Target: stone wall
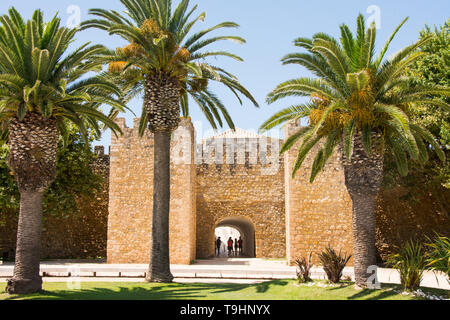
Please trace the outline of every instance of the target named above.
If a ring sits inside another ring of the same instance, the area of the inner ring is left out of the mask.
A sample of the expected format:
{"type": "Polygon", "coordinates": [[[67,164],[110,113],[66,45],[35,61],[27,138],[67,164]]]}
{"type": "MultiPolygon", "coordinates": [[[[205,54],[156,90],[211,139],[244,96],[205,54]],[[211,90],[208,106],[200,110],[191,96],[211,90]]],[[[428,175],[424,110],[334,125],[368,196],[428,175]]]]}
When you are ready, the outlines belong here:
{"type": "Polygon", "coordinates": [[[450,190],[443,187],[435,190],[423,190],[416,192],[413,199],[405,197],[409,191],[401,187],[396,187],[390,189],[382,190],[378,197],[376,205],[377,247],[378,250],[379,260],[385,261],[390,254],[397,252],[399,248],[403,246],[405,242],[409,240],[427,242],[427,237],[434,238],[435,232],[445,236],[450,237],[450,201],[445,201],[445,199],[450,199],[450,190]],[[437,199],[436,193],[439,192],[442,199],[437,199]]]}
{"type": "MultiPolygon", "coordinates": [[[[341,165],[339,156],[336,152],[330,159],[323,172],[319,173],[314,183],[310,183],[310,172],[315,154],[314,150],[308,155],[304,163],[297,173],[294,179],[292,179],[292,171],[298,150],[298,145],[285,154],[286,208],[287,232],[287,258],[291,265],[295,258],[302,256],[307,257],[312,251],[314,264],[318,262],[317,254],[321,252],[329,245],[334,248],[351,254],[353,250],[352,239],[352,205],[351,200],[346,190],[343,169],[341,165]]],[[[292,124],[286,127],[285,136],[290,136],[301,127],[292,124]]]]}
{"type": "MultiPolygon", "coordinates": [[[[225,219],[237,221],[228,225],[240,230],[239,221],[251,223],[254,229],[256,249],[255,249],[256,257],[273,258],[281,258],[286,256],[284,193],[284,163],[278,156],[278,148],[272,152],[272,140],[263,144],[259,138],[237,138],[233,139],[213,139],[204,143],[204,152],[212,156],[213,160],[204,158],[197,166],[197,258],[208,258],[214,256],[214,230],[225,219]],[[208,152],[208,146],[215,143],[223,144],[221,152],[216,154],[208,152]]],[[[241,232],[244,242],[254,240],[244,238],[251,236],[241,232]]],[[[279,146],[280,141],[274,140],[275,145],[279,146]]]]}
{"type": "MultiPolygon", "coordinates": [[[[127,128],[124,119],[117,119],[118,123],[123,131],[123,136],[112,137],[110,160],[110,177],[107,262],[112,263],[148,263],[150,255],[153,202],[153,162],[154,147],[153,136],[148,129],[142,138],[138,136],[138,127],[139,119],[135,119],[133,128],[127,128]]],[[[183,119],[179,129],[175,132],[172,141],[172,158],[176,160],[175,153],[188,160],[175,164],[172,160],[171,169],[170,244],[170,255],[171,263],[180,264],[188,264],[195,259],[195,203],[194,198],[195,174],[193,162],[193,128],[189,119],[183,119]]]]}

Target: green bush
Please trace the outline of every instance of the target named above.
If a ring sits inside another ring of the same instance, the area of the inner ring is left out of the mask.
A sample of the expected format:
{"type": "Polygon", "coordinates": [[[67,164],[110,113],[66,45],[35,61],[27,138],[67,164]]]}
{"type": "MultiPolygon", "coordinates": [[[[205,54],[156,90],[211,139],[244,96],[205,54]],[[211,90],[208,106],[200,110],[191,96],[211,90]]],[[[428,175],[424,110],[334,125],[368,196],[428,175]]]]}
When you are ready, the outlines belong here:
{"type": "Polygon", "coordinates": [[[305,257],[297,258],[295,262],[298,268],[297,273],[296,271],[298,282],[301,283],[306,283],[312,281],[311,277],[310,276],[310,271],[312,267],[312,262],[311,264],[312,257],[312,253],[310,253],[308,259],[308,261],[305,257]]]}
{"type": "Polygon", "coordinates": [[[404,247],[397,254],[391,255],[387,263],[390,266],[398,270],[400,275],[401,284],[406,291],[413,291],[418,289],[423,276],[423,272],[427,265],[427,260],[421,244],[417,243],[419,242],[408,241],[404,247]]]}
{"type": "Polygon", "coordinates": [[[346,265],[350,259],[352,255],[343,255],[340,249],[339,253],[335,253],[337,252],[329,246],[325,251],[318,255],[319,258],[322,263],[325,272],[326,272],[328,280],[333,283],[337,283],[341,280],[343,270],[346,265]]]}
{"type": "Polygon", "coordinates": [[[434,271],[440,271],[447,274],[447,279],[450,283],[450,241],[449,237],[440,236],[437,232],[434,239],[427,239],[431,242],[425,245],[430,249],[428,253],[427,263],[427,267],[434,271]]]}

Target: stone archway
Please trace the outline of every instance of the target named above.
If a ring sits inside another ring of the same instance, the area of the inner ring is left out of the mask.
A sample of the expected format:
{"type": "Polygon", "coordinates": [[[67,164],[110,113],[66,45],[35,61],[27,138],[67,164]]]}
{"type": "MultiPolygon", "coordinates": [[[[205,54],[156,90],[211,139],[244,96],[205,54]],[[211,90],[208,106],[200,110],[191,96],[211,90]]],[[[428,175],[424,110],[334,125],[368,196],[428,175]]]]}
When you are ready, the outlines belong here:
{"type": "MultiPolygon", "coordinates": [[[[241,217],[235,216],[237,217],[228,217],[222,220],[216,224],[215,228],[224,227],[231,227],[237,229],[241,235],[243,242],[243,251],[242,253],[244,257],[254,258],[256,255],[255,232],[255,228],[252,222],[248,218],[241,217]]],[[[226,241],[226,239],[223,240],[226,241]]]]}

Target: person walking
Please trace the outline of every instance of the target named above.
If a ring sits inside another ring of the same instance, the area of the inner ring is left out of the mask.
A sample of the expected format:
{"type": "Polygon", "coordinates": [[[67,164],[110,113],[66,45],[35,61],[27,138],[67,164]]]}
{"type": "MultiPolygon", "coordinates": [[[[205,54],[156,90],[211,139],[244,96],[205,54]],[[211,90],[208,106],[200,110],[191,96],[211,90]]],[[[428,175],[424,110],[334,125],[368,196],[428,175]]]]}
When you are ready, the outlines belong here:
{"type": "Polygon", "coordinates": [[[235,237],[234,242],[234,250],[235,248],[234,252],[234,255],[237,256],[238,254],[238,241],[235,237]]]}
{"type": "Polygon", "coordinates": [[[231,237],[230,236],[227,243],[228,249],[228,256],[231,256],[233,251],[233,241],[231,237]]]}
{"type": "Polygon", "coordinates": [[[238,244],[239,255],[242,255],[243,241],[240,235],[238,242],[237,240],[238,244]]]}
{"type": "Polygon", "coordinates": [[[222,243],[221,239],[219,236],[216,241],[215,248],[216,248],[215,252],[217,252],[217,256],[220,256],[220,250],[222,243]]]}

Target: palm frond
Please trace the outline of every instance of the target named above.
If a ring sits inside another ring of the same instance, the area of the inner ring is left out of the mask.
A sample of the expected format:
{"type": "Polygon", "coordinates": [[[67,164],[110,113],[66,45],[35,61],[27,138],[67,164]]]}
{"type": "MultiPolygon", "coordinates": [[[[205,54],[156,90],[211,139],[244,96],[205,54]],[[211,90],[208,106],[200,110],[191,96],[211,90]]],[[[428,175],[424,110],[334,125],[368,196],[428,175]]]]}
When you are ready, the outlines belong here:
{"type": "Polygon", "coordinates": [[[327,98],[332,99],[336,97],[336,93],[330,88],[328,84],[321,79],[300,78],[287,81],[277,86],[267,97],[267,103],[271,104],[272,103],[280,99],[290,96],[309,96],[313,94],[319,94],[327,98]]]}
{"type": "Polygon", "coordinates": [[[267,131],[275,127],[290,121],[294,121],[310,115],[311,109],[315,106],[312,104],[303,104],[301,105],[296,105],[282,110],[275,114],[260,126],[260,131],[263,132],[267,131]]]}

